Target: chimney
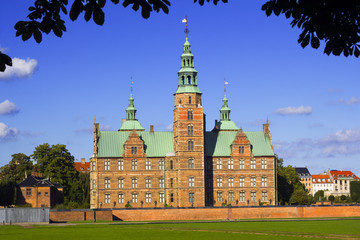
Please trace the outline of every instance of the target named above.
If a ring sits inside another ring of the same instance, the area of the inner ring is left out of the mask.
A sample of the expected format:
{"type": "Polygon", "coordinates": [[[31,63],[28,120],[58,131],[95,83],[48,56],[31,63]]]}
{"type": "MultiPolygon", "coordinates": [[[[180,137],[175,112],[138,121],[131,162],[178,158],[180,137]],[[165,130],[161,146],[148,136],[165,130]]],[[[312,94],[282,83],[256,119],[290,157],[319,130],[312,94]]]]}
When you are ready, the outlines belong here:
{"type": "Polygon", "coordinates": [[[154,125],[150,125],[150,133],[154,133],[154,125]]]}
{"type": "Polygon", "coordinates": [[[122,120],[122,122],[123,124],[126,120],[124,117],[122,120]]]}
{"type": "Polygon", "coordinates": [[[85,158],[81,158],[81,164],[85,164],[85,158]]]}

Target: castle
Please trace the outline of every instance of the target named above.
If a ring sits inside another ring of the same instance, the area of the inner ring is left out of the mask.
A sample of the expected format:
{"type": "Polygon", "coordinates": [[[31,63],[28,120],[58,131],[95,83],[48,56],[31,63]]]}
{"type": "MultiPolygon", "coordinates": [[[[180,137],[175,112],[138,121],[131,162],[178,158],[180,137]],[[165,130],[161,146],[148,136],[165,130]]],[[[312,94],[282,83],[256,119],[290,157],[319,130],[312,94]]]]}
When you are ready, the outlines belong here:
{"type": "Polygon", "coordinates": [[[246,132],[238,128],[230,118],[230,109],[228,105],[228,100],[225,93],[220,111],[220,121],[216,121],[213,131],[205,131],[205,117],[201,101],[202,94],[198,87],[197,72],[194,67],[194,56],[191,51],[191,47],[187,36],[181,57],[181,67],[178,73],[178,87],[174,95],[175,100],[173,126],[173,132],[164,132],[154,131],[153,126],[146,132],[136,117],[136,110],[132,93],[129,99],[129,104],[126,110],[126,117],[118,131],[99,131],[99,123],[94,123],[94,140],[93,154],[90,160],[90,204],[91,208],[158,207],[170,206],[175,207],[189,207],[222,206],[230,205],[234,206],[277,205],[276,176],[276,161],[272,143],[268,120],[263,126],[263,131],[246,132]]]}

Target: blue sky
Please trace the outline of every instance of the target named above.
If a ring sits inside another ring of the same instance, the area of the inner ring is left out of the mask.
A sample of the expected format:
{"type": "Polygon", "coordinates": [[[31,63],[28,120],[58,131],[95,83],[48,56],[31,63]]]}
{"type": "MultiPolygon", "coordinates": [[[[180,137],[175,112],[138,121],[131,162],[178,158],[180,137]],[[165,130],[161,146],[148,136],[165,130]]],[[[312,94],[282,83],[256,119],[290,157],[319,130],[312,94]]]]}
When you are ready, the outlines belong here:
{"type": "Polygon", "coordinates": [[[359,59],[323,55],[323,43],[318,50],[307,47],[303,50],[297,42],[300,30],[291,28],[286,17],[267,17],[260,9],[264,1],[231,1],[225,4],[199,6],[191,1],[172,1],[169,14],[153,13],[147,21],[141,17],[139,12],[108,2],[105,8],[105,26],[98,26],[93,22],[86,23],[82,15],[78,21],[72,23],[66,15],[67,32],[60,39],[52,34],[43,37],[43,42],[39,45],[32,39],[25,42],[15,35],[14,25],[19,20],[25,20],[30,1],[14,0],[5,2],[0,11],[0,48],[12,57],[17,67],[0,74],[0,166],[10,162],[12,154],[20,152],[30,155],[38,145],[45,143],[54,144],[65,144],[76,159],[89,158],[92,153],[92,134],[94,115],[103,130],[119,130],[127,106],[130,90],[130,76],[134,81],[134,97],[140,123],[148,130],[152,123],[157,131],[167,131],[173,122],[173,95],[177,87],[177,72],[180,67],[180,57],[185,39],[183,19],[186,14],[189,20],[189,39],[195,59],[195,67],[198,72],[198,85],[203,94],[203,104],[207,122],[207,131],[212,130],[215,120],[220,118],[219,110],[222,104],[224,77],[229,83],[227,93],[232,120],[246,131],[262,131],[262,124],[269,118],[275,152],[289,164],[296,166],[307,166],[313,175],[329,168],[351,170],[360,176],[360,122],[359,59]]]}

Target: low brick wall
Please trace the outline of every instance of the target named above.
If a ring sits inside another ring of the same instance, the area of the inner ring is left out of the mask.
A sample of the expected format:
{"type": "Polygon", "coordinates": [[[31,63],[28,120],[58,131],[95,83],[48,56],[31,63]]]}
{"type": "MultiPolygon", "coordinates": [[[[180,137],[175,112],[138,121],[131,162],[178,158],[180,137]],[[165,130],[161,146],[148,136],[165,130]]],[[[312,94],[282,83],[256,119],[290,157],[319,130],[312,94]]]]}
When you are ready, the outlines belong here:
{"type": "Polygon", "coordinates": [[[112,212],[114,218],[126,221],[141,221],[164,220],[222,220],[226,219],[230,220],[239,219],[270,218],[302,218],[325,217],[360,217],[360,205],[352,205],[350,206],[277,206],[273,207],[269,206],[265,207],[243,207],[221,208],[180,208],[158,209],[113,209],[112,212]]]}
{"type": "Polygon", "coordinates": [[[79,221],[84,221],[89,220],[93,221],[95,217],[96,219],[97,220],[103,220],[112,221],[113,219],[112,210],[106,210],[108,209],[103,210],[81,209],[67,209],[65,210],[51,210],[50,213],[50,222],[58,222],[79,221]]]}
{"type": "Polygon", "coordinates": [[[179,208],[123,209],[89,209],[57,210],[50,210],[50,222],[84,221],[87,220],[93,221],[94,217],[98,220],[104,220],[111,221],[115,220],[130,221],[178,220],[231,220],[240,219],[269,218],[291,218],[346,217],[360,217],[360,205],[338,205],[332,206],[324,205],[318,206],[315,205],[311,206],[288,206],[244,207],[234,207],[194,208],[179,208]]]}

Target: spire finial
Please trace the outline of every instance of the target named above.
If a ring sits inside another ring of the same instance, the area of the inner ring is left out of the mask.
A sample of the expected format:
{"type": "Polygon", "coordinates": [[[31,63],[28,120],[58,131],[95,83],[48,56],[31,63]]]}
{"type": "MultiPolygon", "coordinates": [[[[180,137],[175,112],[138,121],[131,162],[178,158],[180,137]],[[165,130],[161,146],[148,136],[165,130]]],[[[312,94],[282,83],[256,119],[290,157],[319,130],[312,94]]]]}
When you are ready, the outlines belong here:
{"type": "Polygon", "coordinates": [[[186,24],[186,27],[184,31],[186,35],[186,40],[188,40],[188,34],[189,32],[188,25],[187,21],[188,22],[187,18],[187,14],[184,19],[181,21],[186,24]]]}
{"type": "Polygon", "coordinates": [[[269,119],[267,115],[267,124],[269,124],[269,119]]]}
{"type": "Polygon", "coordinates": [[[224,78],[224,97],[226,94],[226,86],[228,83],[226,80],[226,78],[224,78]]]}
{"type": "Polygon", "coordinates": [[[132,96],[133,88],[133,84],[134,84],[132,76],[131,77],[131,85],[130,90],[132,96]]]}
{"type": "Polygon", "coordinates": [[[96,116],[94,116],[94,125],[96,122],[96,116]]]}

